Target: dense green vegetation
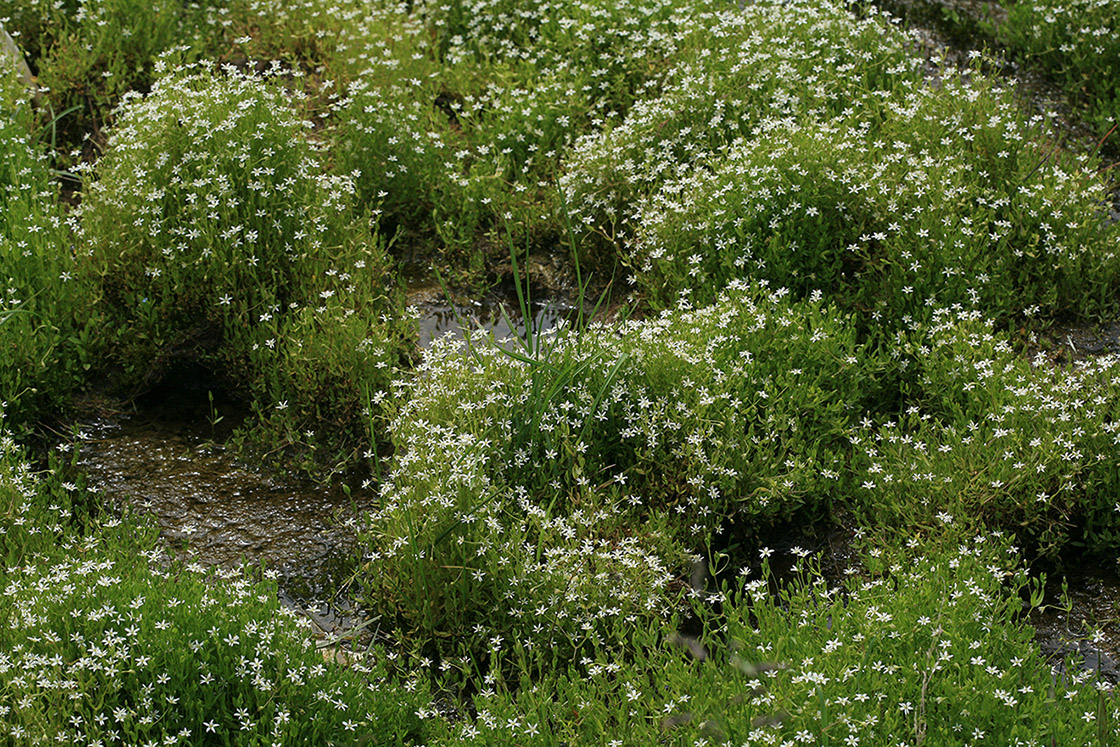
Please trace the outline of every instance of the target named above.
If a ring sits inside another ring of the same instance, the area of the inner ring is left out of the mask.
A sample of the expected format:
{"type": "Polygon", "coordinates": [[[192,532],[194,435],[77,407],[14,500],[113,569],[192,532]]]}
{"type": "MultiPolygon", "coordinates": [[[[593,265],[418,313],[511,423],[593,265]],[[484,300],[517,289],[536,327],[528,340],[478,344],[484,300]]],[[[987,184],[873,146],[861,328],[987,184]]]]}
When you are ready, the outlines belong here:
{"type": "MultiPolygon", "coordinates": [[[[1044,659],[1028,621],[1043,602],[1043,581],[1026,573],[1031,562],[1115,558],[1120,548],[1120,377],[1114,355],[1061,364],[1038,342],[1049,324],[1115,319],[1120,282],[1120,225],[1109,217],[1116,186],[1098,151],[1073,150],[1051,119],[1024,108],[978,52],[964,68],[919,56],[915,37],[886,13],[827,0],[733,3],[692,0],[392,3],[370,0],[178,2],[0,2],[0,16],[38,76],[39,106],[7,67],[0,82],[0,567],[0,734],[14,744],[834,744],[1106,744],[1120,731],[1114,686],[1078,661],[1044,659]],[[379,500],[361,523],[352,592],[379,622],[368,647],[315,646],[299,616],[278,603],[274,577],[253,569],[206,570],[170,556],[146,517],[105,504],[85,487],[66,444],[37,462],[28,437],[87,390],[128,398],[194,370],[204,370],[253,412],[236,439],[243,449],[329,481],[345,470],[367,470],[379,500]],[[463,293],[511,276],[526,306],[524,268],[532,251],[565,255],[584,296],[613,277],[611,313],[502,341],[482,329],[419,349],[400,266],[419,257],[463,293]],[[776,529],[851,535],[852,563],[844,574],[825,574],[814,552],[770,549],[776,529]]],[[[1114,3],[1089,3],[1075,22],[1063,7],[1015,2],[992,32],[1027,63],[1061,78],[1103,139],[1115,120],[1114,3]]]]}
{"type": "Polygon", "coordinates": [[[1090,125],[1102,135],[1116,125],[1120,116],[1120,87],[1117,83],[1117,75],[1120,71],[1120,10],[1112,0],[1011,0],[1004,4],[950,0],[917,0],[898,4],[903,11],[930,16],[951,33],[985,41],[1052,78],[1069,92],[1073,102],[1090,125]]]}

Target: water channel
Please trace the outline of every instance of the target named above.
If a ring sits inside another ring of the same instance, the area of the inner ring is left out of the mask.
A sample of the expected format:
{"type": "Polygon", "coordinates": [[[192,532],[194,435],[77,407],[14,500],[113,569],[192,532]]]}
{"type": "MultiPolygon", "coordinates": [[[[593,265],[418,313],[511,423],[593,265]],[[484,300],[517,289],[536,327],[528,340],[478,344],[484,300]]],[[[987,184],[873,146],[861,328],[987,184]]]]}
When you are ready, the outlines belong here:
{"type": "Polygon", "coordinates": [[[353,525],[372,497],[368,491],[316,484],[244,463],[224,442],[243,415],[240,404],[210,398],[208,390],[156,390],[128,409],[103,409],[98,416],[78,423],[78,464],[88,483],[112,506],[129,506],[152,515],[170,552],[209,567],[234,568],[244,563],[277,571],[282,600],[312,618],[322,630],[332,632],[353,625],[351,605],[338,593],[352,569],[355,549],[353,525]]]}

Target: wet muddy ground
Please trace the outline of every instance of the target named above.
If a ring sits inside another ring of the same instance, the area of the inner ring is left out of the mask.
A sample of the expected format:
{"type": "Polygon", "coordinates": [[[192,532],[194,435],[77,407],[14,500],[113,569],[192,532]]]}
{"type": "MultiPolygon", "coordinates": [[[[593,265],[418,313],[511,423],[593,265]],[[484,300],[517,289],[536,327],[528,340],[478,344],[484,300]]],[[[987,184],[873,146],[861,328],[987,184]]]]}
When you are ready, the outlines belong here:
{"type": "Polygon", "coordinates": [[[1063,588],[1061,574],[1048,581],[1044,607],[1031,615],[1030,620],[1036,631],[1036,640],[1045,656],[1058,661],[1069,655],[1080,656],[1082,668],[1093,671],[1113,683],[1120,683],[1120,563],[1096,562],[1080,568],[1076,574],[1067,574],[1067,586],[1063,588]]]}
{"type": "Polygon", "coordinates": [[[531,300],[529,304],[533,315],[531,326],[527,327],[524,317],[520,314],[517,296],[509,299],[508,294],[494,293],[480,300],[454,302],[448,301],[438,286],[422,285],[410,288],[409,301],[418,310],[419,346],[423,349],[429,347],[435,339],[449,333],[462,337],[467,332],[481,329],[492,333],[497,340],[508,338],[523,338],[528,328],[535,332],[554,328],[562,319],[566,319],[575,308],[572,301],[551,296],[541,300],[531,300]]]}
{"type": "Polygon", "coordinates": [[[1103,355],[1120,355],[1120,320],[1097,324],[1055,324],[1038,335],[1038,343],[1031,346],[1030,353],[1043,352],[1053,361],[1059,364],[1076,362],[1103,355]]]}
{"type": "MultiPolygon", "coordinates": [[[[450,333],[463,337],[465,333],[480,330],[492,333],[496,340],[524,338],[527,330],[537,333],[552,329],[562,322],[574,324],[580,311],[580,297],[576,274],[564,247],[556,246],[551,252],[537,251],[526,257],[518,257],[522,297],[519,298],[511,262],[492,269],[499,282],[486,293],[466,298],[453,293],[440,283],[434,270],[418,261],[407,262],[403,272],[408,302],[417,312],[420,349],[428,348],[433,340],[450,333]],[[522,310],[524,304],[532,321],[528,325],[522,310]]],[[[582,309],[586,321],[607,284],[592,276],[585,279],[587,290],[582,309]]]]}
{"type": "Polygon", "coordinates": [[[221,401],[211,402],[206,391],[160,391],[128,410],[103,409],[99,416],[79,423],[78,462],[88,481],[112,505],[129,507],[152,514],[171,553],[211,566],[231,568],[247,563],[278,571],[281,599],[309,616],[321,630],[336,632],[354,625],[361,616],[338,594],[353,569],[355,550],[352,525],[373,496],[358,489],[344,490],[341,485],[326,486],[281,475],[245,463],[223,443],[243,415],[238,405],[221,401]]]}

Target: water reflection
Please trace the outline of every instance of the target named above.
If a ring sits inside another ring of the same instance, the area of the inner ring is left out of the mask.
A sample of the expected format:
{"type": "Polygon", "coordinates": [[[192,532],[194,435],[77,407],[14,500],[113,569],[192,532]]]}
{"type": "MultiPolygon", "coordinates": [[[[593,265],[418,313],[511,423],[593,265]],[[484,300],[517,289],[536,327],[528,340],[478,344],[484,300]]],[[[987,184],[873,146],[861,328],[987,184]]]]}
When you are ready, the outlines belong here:
{"type": "Polygon", "coordinates": [[[1059,573],[1052,573],[1048,578],[1043,608],[1034,611],[1029,619],[1036,632],[1035,638],[1044,654],[1057,664],[1066,656],[1080,657],[1080,667],[1093,672],[1113,683],[1120,682],[1120,569],[1115,563],[1088,563],[1081,564],[1077,572],[1064,577],[1059,573]]]}
{"type": "Polygon", "coordinates": [[[422,349],[429,347],[432,341],[450,333],[461,338],[465,336],[464,330],[471,331],[480,329],[492,332],[496,340],[523,338],[528,327],[535,334],[554,328],[562,320],[568,320],[576,313],[574,308],[562,307],[555,303],[535,305],[530,327],[520,312],[512,309],[500,302],[490,302],[470,305],[426,304],[419,306],[419,343],[422,349]]]}

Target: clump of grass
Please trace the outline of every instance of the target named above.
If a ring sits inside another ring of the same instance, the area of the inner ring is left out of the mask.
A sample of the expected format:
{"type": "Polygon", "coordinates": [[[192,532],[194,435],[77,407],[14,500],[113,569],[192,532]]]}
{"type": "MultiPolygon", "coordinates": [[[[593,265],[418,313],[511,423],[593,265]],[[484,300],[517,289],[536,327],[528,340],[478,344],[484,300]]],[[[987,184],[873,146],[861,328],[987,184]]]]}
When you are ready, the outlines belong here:
{"type": "Polygon", "coordinates": [[[567,97],[588,103],[588,110],[599,116],[625,110],[677,49],[679,38],[693,28],[691,22],[708,4],[703,2],[682,4],[665,0],[623,0],[614,3],[601,0],[569,1],[522,7],[504,0],[483,0],[471,3],[426,3],[418,7],[430,33],[434,38],[439,59],[451,68],[467,62],[494,60],[517,69],[530,89],[533,71],[546,71],[577,86],[568,90],[567,97]]]}
{"type": "Polygon", "coordinates": [[[342,443],[365,430],[366,419],[361,416],[362,391],[383,389],[410,336],[384,243],[353,206],[354,181],[350,175],[325,175],[320,155],[304,133],[305,125],[287,105],[294,94],[275,77],[187,67],[167,71],[147,97],[129,96],[121,110],[106,153],[87,177],[81,216],[81,239],[100,281],[122,387],[133,392],[154,384],[179,362],[196,361],[210,367],[251,400],[267,427],[285,443],[308,445],[321,424],[329,424],[342,443]]]}
{"type": "Polygon", "coordinates": [[[357,190],[360,203],[376,210],[384,230],[394,233],[402,232],[404,241],[414,243],[436,232],[436,205],[447,190],[454,188],[448,163],[452,158],[453,137],[446,117],[434,105],[439,89],[424,76],[390,83],[374,68],[350,84],[343,99],[337,103],[338,123],[332,135],[336,140],[334,151],[341,171],[358,173],[357,190]]]}
{"type": "Polygon", "coordinates": [[[360,578],[369,602],[425,641],[452,635],[454,654],[485,655],[494,637],[520,632],[534,645],[569,653],[603,632],[599,624],[619,616],[665,612],[659,591],[671,578],[656,547],[666,544],[655,526],[627,539],[625,503],[618,492],[592,486],[576,473],[581,487],[569,490],[554,484],[543,497],[511,482],[504,476],[514,392],[527,384],[527,373],[489,345],[469,359],[446,338],[434,347],[391,427],[396,453],[366,534],[369,547],[360,578]],[[445,373],[453,367],[468,375],[448,381],[445,373]],[[593,568],[580,570],[589,558],[593,568]]]}

